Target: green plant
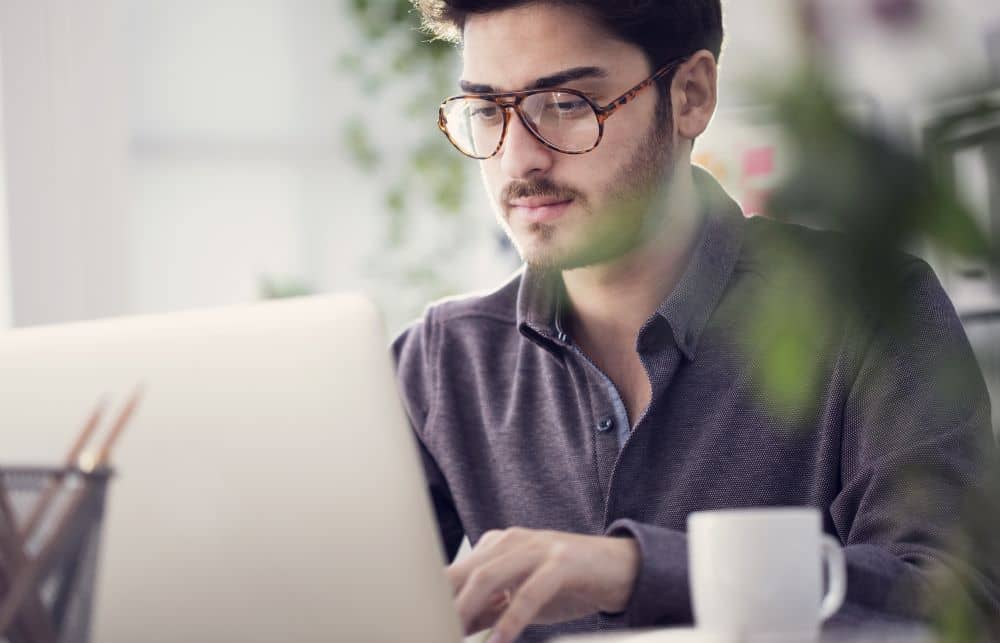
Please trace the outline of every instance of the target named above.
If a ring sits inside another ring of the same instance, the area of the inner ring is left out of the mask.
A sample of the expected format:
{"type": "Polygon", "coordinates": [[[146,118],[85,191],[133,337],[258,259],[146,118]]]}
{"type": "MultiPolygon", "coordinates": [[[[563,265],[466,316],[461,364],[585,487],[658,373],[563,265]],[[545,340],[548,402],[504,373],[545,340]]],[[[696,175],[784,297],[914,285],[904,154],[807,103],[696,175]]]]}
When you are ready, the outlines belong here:
{"type": "MultiPolygon", "coordinates": [[[[1000,256],[960,196],[942,150],[933,143],[959,121],[945,118],[927,133],[927,144],[919,150],[847,115],[842,108],[821,44],[814,5],[807,1],[800,4],[806,53],[799,72],[780,84],[760,82],[760,99],[774,108],[795,167],[772,195],[766,210],[774,218],[794,222],[804,220],[817,227],[843,231],[850,253],[838,258],[802,256],[793,245],[775,249],[775,261],[797,267],[784,273],[789,287],[802,296],[758,302],[749,339],[764,364],[764,388],[773,412],[807,408],[820,384],[810,376],[815,373],[814,330],[832,326],[833,321],[848,305],[878,312],[891,332],[901,336],[908,332],[910,301],[894,282],[894,267],[901,253],[930,244],[946,255],[978,259],[994,266],[1000,264],[1000,256]]],[[[995,465],[956,518],[954,550],[973,568],[986,567],[999,574],[1000,468],[995,465]]],[[[948,643],[979,643],[1000,635],[1000,616],[975,603],[953,577],[938,582],[935,629],[941,640],[948,643]]],[[[946,394],[961,399],[961,381],[944,358],[937,376],[946,394]]],[[[1000,101],[984,99],[956,115],[956,119],[973,120],[982,115],[1000,113],[1000,101]]],[[[885,15],[905,21],[905,28],[920,27],[918,2],[897,2],[900,8],[885,15]]],[[[925,502],[926,475],[917,470],[907,482],[911,503],[925,502]]],[[[979,82],[959,80],[935,99],[981,93],[979,82]]],[[[995,130],[972,135],[997,137],[995,130]]]]}
{"type": "MultiPolygon", "coordinates": [[[[340,68],[354,77],[366,98],[345,124],[344,139],[358,167],[376,177],[385,185],[382,197],[384,218],[382,246],[370,257],[365,269],[369,277],[382,285],[383,292],[408,293],[410,301],[403,311],[390,310],[390,317],[411,318],[425,302],[454,293],[466,286],[452,264],[472,244],[482,212],[468,212],[466,190],[477,167],[456,153],[436,128],[437,108],[443,97],[454,92],[458,71],[458,59],[454,45],[429,39],[420,29],[419,17],[408,0],[349,0],[346,8],[360,31],[360,48],[341,57],[340,68]],[[400,133],[399,137],[382,138],[377,115],[386,112],[400,133]],[[411,243],[422,234],[432,240],[411,243]],[[392,105],[387,112],[380,111],[384,105],[392,105]]],[[[383,304],[393,310],[399,299],[395,296],[386,296],[383,304]]]]}

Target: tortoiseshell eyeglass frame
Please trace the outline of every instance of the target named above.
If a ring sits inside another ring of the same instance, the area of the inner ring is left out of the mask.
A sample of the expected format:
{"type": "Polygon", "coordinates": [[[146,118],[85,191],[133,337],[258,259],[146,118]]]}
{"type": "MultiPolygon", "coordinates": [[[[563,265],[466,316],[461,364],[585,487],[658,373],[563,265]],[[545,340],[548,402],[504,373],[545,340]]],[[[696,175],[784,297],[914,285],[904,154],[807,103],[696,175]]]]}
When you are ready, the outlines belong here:
{"type": "Polygon", "coordinates": [[[585,154],[595,149],[600,143],[603,137],[605,121],[617,110],[631,101],[642,91],[688,60],[689,55],[669,61],[651,76],[637,84],[604,106],[599,105],[592,99],[578,90],[558,87],[499,93],[464,94],[444,99],[439,108],[438,127],[458,151],[467,157],[479,160],[486,160],[496,155],[502,147],[507,135],[510,119],[510,110],[514,111],[529,132],[546,147],[560,153],[572,155],[585,154]],[[598,134],[593,146],[583,150],[564,150],[552,144],[543,137],[521,110],[520,105],[525,98],[537,94],[552,92],[567,93],[580,97],[593,109],[598,125],[598,134]],[[457,144],[448,131],[445,110],[448,103],[467,99],[479,99],[494,102],[500,107],[504,116],[504,121],[499,141],[495,149],[488,156],[477,156],[467,153],[457,144]]]}

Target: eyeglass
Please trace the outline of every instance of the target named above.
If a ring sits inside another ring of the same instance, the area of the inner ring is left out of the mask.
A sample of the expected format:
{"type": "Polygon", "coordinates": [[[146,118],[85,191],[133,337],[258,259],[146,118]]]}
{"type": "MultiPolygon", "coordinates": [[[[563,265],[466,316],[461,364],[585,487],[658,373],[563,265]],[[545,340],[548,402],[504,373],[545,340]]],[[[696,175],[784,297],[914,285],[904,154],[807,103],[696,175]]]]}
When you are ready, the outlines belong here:
{"type": "Polygon", "coordinates": [[[511,109],[515,112],[528,130],[548,148],[566,154],[583,154],[595,149],[603,137],[605,121],[619,108],[630,102],[644,89],[657,81],[687,59],[683,57],[669,62],[648,78],[639,83],[606,105],[600,106],[581,91],[567,88],[538,89],[494,94],[473,94],[456,96],[446,99],[439,108],[438,126],[455,148],[468,157],[480,160],[491,158],[501,149],[509,128],[511,109]]]}

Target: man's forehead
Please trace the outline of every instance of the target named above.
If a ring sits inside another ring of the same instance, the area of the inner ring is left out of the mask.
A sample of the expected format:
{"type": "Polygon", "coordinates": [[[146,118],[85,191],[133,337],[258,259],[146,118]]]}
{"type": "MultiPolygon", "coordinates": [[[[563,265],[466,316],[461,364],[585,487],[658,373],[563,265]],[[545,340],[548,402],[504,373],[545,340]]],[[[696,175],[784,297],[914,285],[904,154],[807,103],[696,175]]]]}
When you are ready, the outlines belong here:
{"type": "Polygon", "coordinates": [[[622,54],[642,55],[638,48],[616,39],[581,11],[558,5],[531,4],[488,14],[474,14],[467,20],[464,32],[462,82],[481,87],[491,87],[490,91],[507,91],[534,88],[540,79],[559,77],[570,70],[590,69],[599,71],[589,77],[605,78],[619,65],[622,54]]]}

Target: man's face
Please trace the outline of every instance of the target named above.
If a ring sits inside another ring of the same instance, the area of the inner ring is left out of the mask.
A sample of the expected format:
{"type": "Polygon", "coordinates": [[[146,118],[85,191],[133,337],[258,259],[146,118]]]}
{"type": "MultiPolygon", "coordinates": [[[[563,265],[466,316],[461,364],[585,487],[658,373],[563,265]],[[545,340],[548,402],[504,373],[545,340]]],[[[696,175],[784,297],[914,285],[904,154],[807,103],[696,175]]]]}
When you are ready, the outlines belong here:
{"type": "MultiPolygon", "coordinates": [[[[483,178],[501,224],[527,264],[566,270],[608,261],[638,246],[660,223],[665,215],[655,196],[673,173],[673,134],[670,122],[662,122],[657,111],[658,90],[650,86],[606,120],[603,137],[597,148],[585,154],[569,155],[549,149],[529,132],[519,118],[512,114],[505,142],[496,156],[481,162],[483,178]]],[[[534,87],[539,79],[582,68],[594,68],[598,72],[575,80],[558,82],[558,86],[581,90],[603,106],[654,72],[640,48],[617,39],[579,10],[543,4],[531,4],[508,10],[470,17],[465,24],[462,84],[473,91],[505,92],[534,87]]]]}

